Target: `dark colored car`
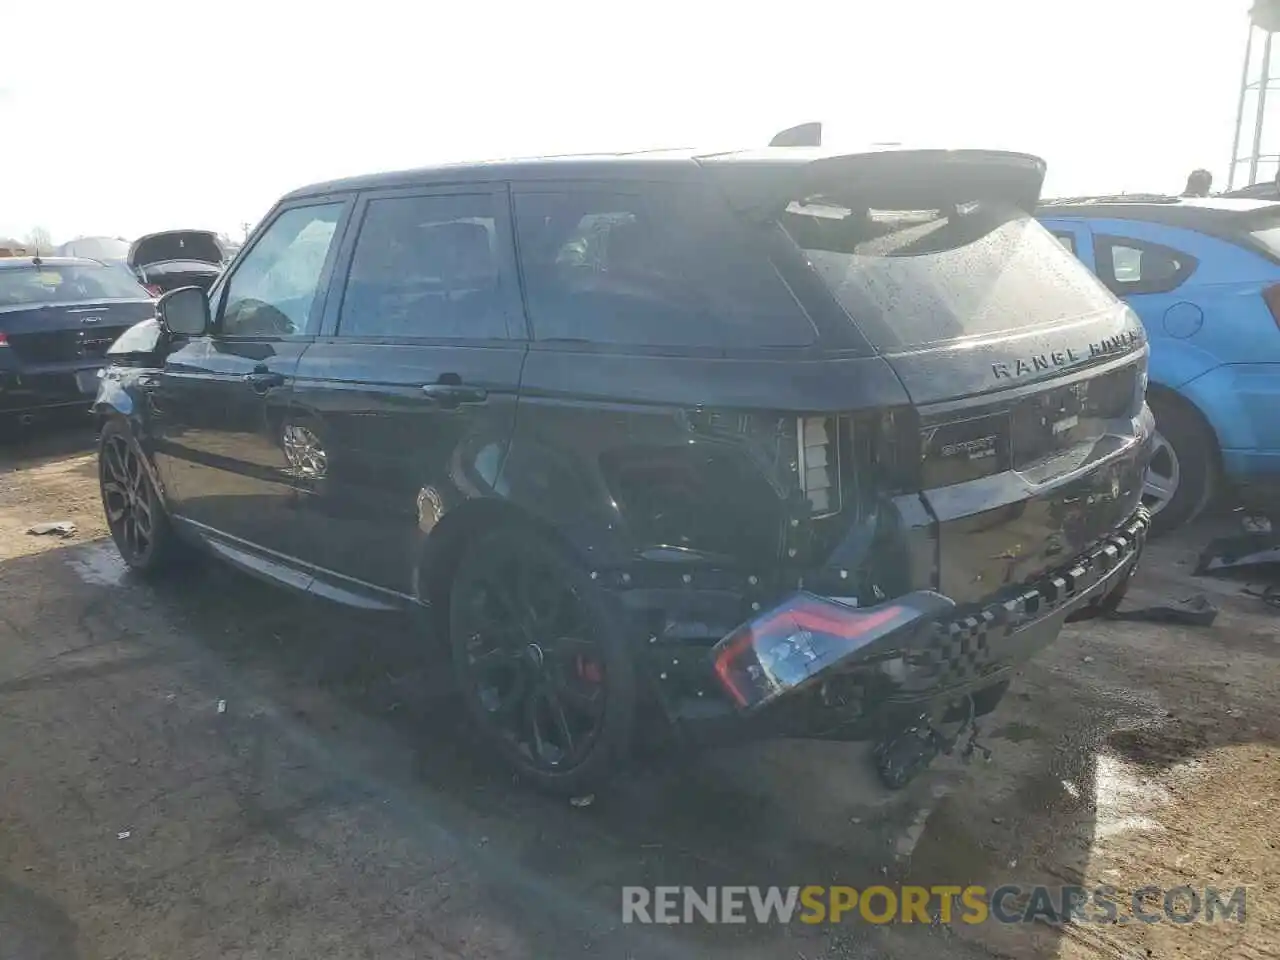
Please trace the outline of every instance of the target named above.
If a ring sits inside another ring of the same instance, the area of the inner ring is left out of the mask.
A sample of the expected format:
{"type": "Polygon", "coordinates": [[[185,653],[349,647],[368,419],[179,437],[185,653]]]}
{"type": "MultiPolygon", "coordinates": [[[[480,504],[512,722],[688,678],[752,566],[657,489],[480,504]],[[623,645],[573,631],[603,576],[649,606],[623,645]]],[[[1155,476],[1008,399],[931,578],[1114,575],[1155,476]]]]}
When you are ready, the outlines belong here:
{"type": "Polygon", "coordinates": [[[638,730],[660,725],[697,744],[771,735],[872,741],[883,782],[899,786],[943,748],[975,748],[976,720],[999,702],[1015,666],[1054,639],[1067,619],[1088,617],[1118,600],[1140,555],[1148,520],[1139,502],[1152,422],[1144,401],[1147,349],[1141,323],[1032,217],[1045,169],[1034,156],[986,151],[904,151],[843,155],[800,147],[750,152],[605,156],[455,166],[324,183],[285,196],[210,291],[174,290],[150,322],[117,342],[99,396],[102,493],[111,532],[129,565],[163,570],[183,544],[197,544],[257,575],[360,608],[426,610],[448,642],[462,694],[482,736],[528,778],[551,789],[582,790],[621,762],[638,730]]]}
{"type": "Polygon", "coordinates": [[[29,421],[42,410],[62,406],[89,406],[98,390],[97,375],[107,350],[115,338],[141,320],[155,315],[155,301],[125,270],[90,260],[70,258],[0,258],[0,418],[29,421]]]}
{"type": "Polygon", "coordinates": [[[156,295],[185,286],[196,286],[206,290],[211,286],[223,267],[226,257],[215,233],[197,230],[175,230],[146,235],[134,241],[127,251],[127,262],[141,283],[156,295]]]}

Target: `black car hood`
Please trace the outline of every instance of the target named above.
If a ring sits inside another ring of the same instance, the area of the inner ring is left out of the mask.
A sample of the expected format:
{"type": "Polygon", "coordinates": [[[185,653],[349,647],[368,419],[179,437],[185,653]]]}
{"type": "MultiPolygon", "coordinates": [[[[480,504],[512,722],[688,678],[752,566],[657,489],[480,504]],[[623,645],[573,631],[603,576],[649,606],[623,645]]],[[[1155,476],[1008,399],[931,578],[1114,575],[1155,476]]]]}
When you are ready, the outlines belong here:
{"type": "Polygon", "coordinates": [[[136,240],[129,248],[128,257],[129,266],[136,269],[154,263],[179,260],[192,261],[221,265],[226,257],[215,235],[210,231],[176,230],[147,235],[136,240]]]}

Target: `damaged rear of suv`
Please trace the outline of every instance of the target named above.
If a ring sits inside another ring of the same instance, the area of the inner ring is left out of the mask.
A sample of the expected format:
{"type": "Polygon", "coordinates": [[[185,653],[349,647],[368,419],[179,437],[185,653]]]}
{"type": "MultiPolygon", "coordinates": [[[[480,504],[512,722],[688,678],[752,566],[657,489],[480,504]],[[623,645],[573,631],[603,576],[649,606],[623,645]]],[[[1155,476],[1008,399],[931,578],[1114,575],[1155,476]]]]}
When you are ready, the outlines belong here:
{"type": "Polygon", "coordinates": [[[976,719],[995,707],[1014,667],[1054,639],[1068,617],[1086,617],[1119,598],[1142,548],[1147,522],[1138,502],[1151,424],[1144,402],[1146,350],[1142,327],[1031,218],[1045,168],[1034,157],[996,152],[930,151],[837,155],[802,148],[700,157],[698,184],[515,185],[514,210],[533,345],[525,366],[515,437],[502,474],[512,493],[567,536],[624,613],[637,674],[681,735],[704,744],[764,735],[874,740],[882,779],[899,787],[941,750],[978,748],[976,719]]]}
{"type": "Polygon", "coordinates": [[[1032,218],[1045,166],[1031,155],[985,151],[893,151],[846,154],[794,146],[749,153],[595,156],[453,166],[320,184],[286,196],[205,299],[186,289],[160,301],[161,328],[103,379],[103,496],[115,541],[135,568],[160,565],[172,538],[195,540],[256,573],[362,607],[426,607],[449,640],[456,676],[479,733],[528,779],[554,790],[583,791],[615,769],[638,734],[657,726],[699,745],[772,735],[872,741],[884,784],[901,786],[940,750],[979,750],[976,720],[996,707],[1014,668],[1056,638],[1063,625],[1117,603],[1139,559],[1148,522],[1139,502],[1152,425],[1144,400],[1147,348],[1139,321],[1032,218]],[[147,463],[142,490],[121,494],[131,456],[147,463]],[[145,532],[127,526],[137,498],[147,499],[145,532]]]}

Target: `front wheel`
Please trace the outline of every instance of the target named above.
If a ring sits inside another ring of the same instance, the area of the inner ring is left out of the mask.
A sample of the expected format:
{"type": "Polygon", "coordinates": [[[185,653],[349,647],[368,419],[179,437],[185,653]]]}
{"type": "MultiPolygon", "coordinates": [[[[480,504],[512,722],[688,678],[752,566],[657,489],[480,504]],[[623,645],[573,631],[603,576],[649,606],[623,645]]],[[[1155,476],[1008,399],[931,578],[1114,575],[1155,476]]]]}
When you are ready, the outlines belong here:
{"type": "Polygon", "coordinates": [[[464,554],[451,586],[449,623],[453,663],[462,695],[483,739],[499,751],[520,775],[542,789],[564,794],[584,793],[599,786],[613,773],[629,750],[637,696],[633,662],[621,616],[611,599],[564,550],[529,531],[503,527],[479,537],[464,554]]]}
{"type": "Polygon", "coordinates": [[[1151,395],[1148,400],[1156,419],[1156,433],[1153,453],[1144,480],[1142,501],[1152,515],[1152,534],[1166,533],[1195,518],[1209,503],[1214,489],[1216,472],[1216,439],[1197,413],[1180,400],[1160,395],[1151,395]]]}
{"type": "Polygon", "coordinates": [[[180,548],[161,499],[152,481],[142,452],[125,423],[110,419],[103,425],[99,443],[99,473],[101,497],[109,530],[120,554],[128,566],[143,573],[152,573],[168,569],[180,548]]]}

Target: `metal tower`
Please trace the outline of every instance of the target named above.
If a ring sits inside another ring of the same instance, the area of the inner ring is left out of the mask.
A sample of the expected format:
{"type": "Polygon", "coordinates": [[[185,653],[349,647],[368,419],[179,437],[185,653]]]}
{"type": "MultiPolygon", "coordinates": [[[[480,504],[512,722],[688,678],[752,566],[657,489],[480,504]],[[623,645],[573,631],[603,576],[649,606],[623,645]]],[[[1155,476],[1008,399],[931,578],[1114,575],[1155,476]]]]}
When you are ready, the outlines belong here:
{"type": "Polygon", "coordinates": [[[1249,32],[1244,61],[1231,163],[1228,173],[1228,190],[1233,189],[1238,177],[1248,184],[1258,183],[1260,165],[1264,167],[1262,175],[1266,179],[1276,175],[1280,154],[1264,152],[1264,131],[1266,127],[1268,94],[1277,80],[1272,61],[1273,39],[1280,30],[1280,0],[1255,0],[1250,13],[1249,32]],[[1257,39],[1261,39],[1261,54],[1255,58],[1254,46],[1257,39]],[[1246,126],[1246,117],[1252,112],[1252,126],[1246,126]],[[1243,148],[1241,142],[1247,131],[1248,142],[1243,148]],[[1253,100],[1251,112],[1246,109],[1253,100]]]}

